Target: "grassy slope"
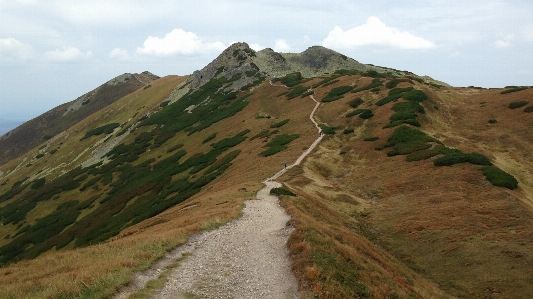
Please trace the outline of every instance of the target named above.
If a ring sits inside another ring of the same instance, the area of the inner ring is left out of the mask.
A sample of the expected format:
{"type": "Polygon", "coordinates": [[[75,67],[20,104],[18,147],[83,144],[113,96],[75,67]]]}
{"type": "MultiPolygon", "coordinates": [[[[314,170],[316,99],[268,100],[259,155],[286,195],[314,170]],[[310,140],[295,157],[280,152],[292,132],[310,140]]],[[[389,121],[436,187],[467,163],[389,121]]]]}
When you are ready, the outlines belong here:
{"type": "MultiPolygon", "coordinates": [[[[505,95],[498,94],[502,90],[436,89],[417,83],[416,88],[425,90],[431,99],[423,103],[427,115],[419,117],[423,130],[449,146],[485,154],[499,167],[516,176],[521,187],[513,191],[488,185],[477,166],[463,165],[435,168],[431,160],[405,162],[405,156],[387,157],[386,151],[375,151],[374,147],[383,144],[394,129],[383,129],[392,114],[389,104],[379,107],[371,104],[387,95],[388,90],[383,86],[378,94],[368,91],[344,94],[344,98],[322,105],[318,114],[319,120],[338,128],[335,136],[327,138],[301,168],[295,168],[282,178],[298,197],[284,197],[282,203],[293,216],[297,228],[289,242],[295,272],[304,291],[317,294],[323,298],[367,297],[380,298],[435,298],[470,297],[488,298],[498,292],[502,298],[522,298],[531,292],[531,275],[527,267],[531,260],[531,209],[528,203],[532,193],[530,148],[531,140],[526,128],[531,128],[531,114],[505,108],[509,103],[531,95],[529,90],[505,95]],[[348,102],[358,96],[366,102],[360,108],[373,110],[375,116],[367,120],[343,117],[350,109],[348,102]],[[355,128],[355,134],[342,134],[343,128],[355,128]],[[377,141],[369,142],[362,139],[379,136],[377,141]],[[486,123],[491,117],[499,121],[495,124],[486,123]]],[[[18,298],[49,297],[82,293],[81,298],[102,298],[129,280],[132,271],[144,268],[170,248],[185,241],[189,234],[217,226],[239,215],[243,200],[251,198],[261,187],[261,181],[276,172],[284,163],[293,161],[316,138],[316,131],[307,118],[314,104],[310,99],[297,97],[289,101],[281,94],[286,89],[263,84],[248,98],[249,104],[241,112],[191,136],[182,131],[161,147],[145,155],[142,159],[164,157],[167,149],[181,142],[188,155],[209,149],[209,144],[249,128],[248,137],[255,135],[284,119],[290,118],[290,122],[280,128],[278,134],[301,134],[288,149],[270,157],[258,157],[268,140],[260,138],[245,141],[234,148],[242,151],[226,172],[193,197],[158,215],[126,229],[106,243],[79,249],[48,253],[35,259],[0,268],[0,289],[18,298]],[[215,132],[218,136],[205,144],[201,142],[215,132]],[[273,117],[255,119],[257,115],[273,117]]],[[[140,108],[139,113],[156,104],[182,79],[164,78],[149,89],[137,91],[147,104],[136,100],[136,94],[126,98],[132,103],[119,118],[110,110],[86,119],[89,123],[72,128],[69,132],[73,136],[53,144],[47,151],[59,146],[57,153],[41,158],[11,177],[8,185],[43,168],[72,160],[95,140],[78,142],[89,127],[128,120],[133,109],[140,108]]],[[[334,87],[352,85],[363,87],[372,82],[372,77],[344,76],[332,85],[315,89],[315,98],[321,99],[334,87]]],[[[10,169],[28,162],[14,161],[0,170],[10,169]]],[[[43,205],[40,210],[52,211],[56,204],[43,205]]],[[[0,236],[14,228],[2,226],[0,236]]],[[[35,211],[29,219],[43,217],[35,211]]],[[[304,84],[318,83],[321,79],[315,79],[304,84]]],[[[397,87],[412,86],[404,82],[397,87]]]]}

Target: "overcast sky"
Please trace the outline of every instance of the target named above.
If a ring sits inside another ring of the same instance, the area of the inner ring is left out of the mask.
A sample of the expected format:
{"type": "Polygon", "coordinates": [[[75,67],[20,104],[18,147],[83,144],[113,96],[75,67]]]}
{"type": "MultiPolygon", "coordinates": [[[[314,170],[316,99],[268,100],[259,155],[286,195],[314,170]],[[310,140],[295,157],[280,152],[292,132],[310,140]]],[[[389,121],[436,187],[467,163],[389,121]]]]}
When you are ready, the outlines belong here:
{"type": "Polygon", "coordinates": [[[115,1],[87,0],[0,0],[0,119],[30,119],[56,106],[74,99],[116,76],[126,72],[141,72],[146,70],[160,76],[172,74],[185,75],[202,68],[233,42],[242,40],[257,50],[268,47],[280,52],[300,52],[313,45],[322,45],[342,53],[360,62],[410,71],[420,75],[427,75],[455,86],[503,87],[507,85],[533,85],[533,1],[521,0],[509,1],[479,0],[446,1],[442,0],[380,1],[286,1],[270,0],[266,1],[140,0],[115,1]]]}

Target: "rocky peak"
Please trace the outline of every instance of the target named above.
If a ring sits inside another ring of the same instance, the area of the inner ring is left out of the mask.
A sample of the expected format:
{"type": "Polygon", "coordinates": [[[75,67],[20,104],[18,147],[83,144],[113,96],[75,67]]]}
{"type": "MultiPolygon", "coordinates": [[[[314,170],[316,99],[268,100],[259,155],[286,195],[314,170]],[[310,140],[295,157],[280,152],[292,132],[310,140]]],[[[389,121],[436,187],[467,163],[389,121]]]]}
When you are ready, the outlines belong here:
{"type": "MultiPolygon", "coordinates": [[[[226,49],[214,60],[202,69],[193,73],[190,79],[191,88],[195,88],[204,84],[214,78],[219,78],[224,77],[229,79],[236,75],[251,71],[258,71],[257,67],[253,62],[252,58],[256,56],[256,52],[252,49],[251,49],[247,43],[235,43],[226,49]]],[[[233,84],[232,89],[240,88],[250,82],[241,82],[237,84],[233,84]]]]}

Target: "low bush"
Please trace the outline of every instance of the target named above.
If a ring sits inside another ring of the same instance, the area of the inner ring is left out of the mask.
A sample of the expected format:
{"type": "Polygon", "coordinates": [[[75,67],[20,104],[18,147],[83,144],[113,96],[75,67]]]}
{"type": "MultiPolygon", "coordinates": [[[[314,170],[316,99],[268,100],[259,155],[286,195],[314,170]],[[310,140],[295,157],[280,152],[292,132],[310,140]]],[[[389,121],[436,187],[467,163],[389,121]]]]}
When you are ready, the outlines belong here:
{"type": "Polygon", "coordinates": [[[528,87],[524,86],[523,87],[515,86],[508,86],[506,90],[502,91],[501,94],[506,94],[520,91],[528,89],[528,87]]]}
{"type": "Polygon", "coordinates": [[[202,144],[204,144],[214,139],[215,137],[216,139],[217,133],[218,132],[215,132],[205,138],[202,142],[202,144]]]}
{"type": "Polygon", "coordinates": [[[273,138],[268,144],[267,142],[268,149],[260,153],[260,155],[265,157],[270,156],[279,152],[286,149],[287,148],[287,144],[300,137],[300,135],[298,134],[289,135],[287,134],[281,134],[283,135],[278,135],[273,138]]]}
{"type": "Polygon", "coordinates": [[[382,80],[375,78],[369,85],[362,87],[353,89],[351,92],[353,93],[357,93],[358,92],[372,89],[377,87],[382,86],[383,82],[382,80]]]}
{"type": "Polygon", "coordinates": [[[520,108],[527,105],[530,102],[526,101],[517,101],[515,102],[511,102],[508,107],[511,109],[515,109],[520,108]]]}
{"type": "Polygon", "coordinates": [[[275,123],[271,125],[270,124],[270,128],[278,128],[284,125],[289,122],[290,119],[286,119],[284,120],[283,120],[279,122],[275,123]]]}
{"type": "Polygon", "coordinates": [[[379,137],[377,136],[372,136],[374,137],[370,137],[364,138],[364,141],[375,141],[379,139],[379,137]]]}
{"type": "Polygon", "coordinates": [[[296,85],[300,84],[303,78],[300,72],[296,72],[294,73],[288,74],[280,79],[280,82],[288,87],[296,86],[296,85]]]}
{"type": "Polygon", "coordinates": [[[324,78],[323,80],[316,84],[315,84],[311,87],[316,88],[317,88],[322,85],[328,83],[332,81],[334,81],[338,82],[338,80],[334,80],[337,78],[341,76],[339,75],[332,75],[332,76],[324,78]]]}
{"type": "Polygon", "coordinates": [[[292,196],[296,196],[296,194],[295,194],[289,190],[285,188],[281,187],[279,188],[273,188],[270,190],[270,194],[273,195],[277,196],[284,195],[292,196]]]}
{"type": "Polygon", "coordinates": [[[478,165],[487,165],[489,166],[493,164],[485,156],[478,153],[472,153],[466,154],[459,150],[455,149],[446,149],[440,152],[445,155],[434,160],[434,166],[450,166],[461,163],[468,163],[478,165]]]}
{"type": "Polygon", "coordinates": [[[359,115],[360,118],[364,119],[368,119],[374,116],[374,114],[371,110],[365,109],[363,109],[363,110],[359,115]]]}
{"type": "Polygon", "coordinates": [[[80,139],[80,141],[81,141],[90,137],[99,135],[104,134],[109,134],[113,132],[115,128],[119,127],[121,125],[118,123],[110,123],[90,130],[87,132],[86,132],[85,136],[80,139]]]}
{"type": "Polygon", "coordinates": [[[331,102],[339,99],[343,97],[341,96],[353,89],[353,86],[340,86],[332,89],[321,101],[324,102],[331,102]]]}
{"type": "Polygon", "coordinates": [[[482,171],[487,180],[494,186],[504,187],[512,190],[518,188],[518,182],[515,177],[498,168],[494,166],[483,166],[482,171]]]}
{"type": "Polygon", "coordinates": [[[337,128],[333,127],[330,127],[324,124],[319,124],[319,126],[321,129],[322,133],[331,135],[335,134],[335,129],[337,128]]]}
{"type": "Polygon", "coordinates": [[[406,157],[406,161],[419,161],[428,159],[438,155],[441,154],[441,149],[437,147],[433,148],[430,148],[413,152],[409,153],[406,157]]]}
{"type": "Polygon", "coordinates": [[[360,98],[356,98],[348,102],[348,105],[353,108],[358,108],[363,102],[364,101],[360,98]]]}
{"type": "Polygon", "coordinates": [[[489,119],[488,122],[489,123],[493,124],[498,122],[497,121],[496,119],[489,119]]]}
{"type": "Polygon", "coordinates": [[[349,134],[354,132],[354,129],[352,128],[348,128],[350,129],[345,129],[343,132],[343,134],[349,134]]]}
{"type": "Polygon", "coordinates": [[[290,99],[297,97],[308,91],[308,88],[303,86],[298,85],[291,89],[286,95],[287,98],[290,99]]]}
{"type": "Polygon", "coordinates": [[[533,106],[529,106],[525,108],[524,111],[524,112],[529,113],[533,112],[533,106]]]}
{"type": "Polygon", "coordinates": [[[36,189],[40,188],[45,185],[46,180],[43,176],[43,178],[38,179],[34,181],[30,187],[32,189],[36,189]]]}

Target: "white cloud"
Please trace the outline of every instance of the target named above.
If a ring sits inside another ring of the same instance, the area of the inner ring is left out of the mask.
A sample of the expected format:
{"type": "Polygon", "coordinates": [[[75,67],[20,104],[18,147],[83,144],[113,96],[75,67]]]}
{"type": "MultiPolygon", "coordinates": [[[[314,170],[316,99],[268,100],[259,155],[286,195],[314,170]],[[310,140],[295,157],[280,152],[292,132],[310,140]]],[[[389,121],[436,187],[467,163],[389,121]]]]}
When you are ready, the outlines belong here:
{"type": "Polygon", "coordinates": [[[512,46],[512,43],[508,40],[497,40],[494,44],[495,47],[498,48],[507,48],[512,46]]]}
{"type": "Polygon", "coordinates": [[[185,31],[182,29],[175,29],[168,33],[162,38],[150,36],[144,41],[142,48],[137,48],[137,53],[158,56],[166,56],[178,54],[187,55],[214,50],[221,51],[225,49],[224,43],[219,42],[207,43],[203,41],[194,33],[185,31]]]}
{"type": "Polygon", "coordinates": [[[26,44],[16,39],[12,38],[0,38],[0,60],[15,61],[25,61],[31,59],[34,55],[34,51],[31,45],[26,44]]]}
{"type": "Polygon", "coordinates": [[[130,56],[128,52],[128,51],[117,48],[114,48],[109,54],[108,56],[113,59],[118,59],[116,60],[124,61],[129,60],[130,56]]]}
{"type": "Polygon", "coordinates": [[[44,53],[45,58],[50,61],[59,62],[70,62],[78,60],[92,57],[92,51],[87,51],[86,53],[82,53],[78,48],[68,46],[61,49],[57,49],[52,51],[48,51],[44,53]]]}
{"type": "Polygon", "coordinates": [[[251,49],[256,50],[254,51],[259,51],[265,48],[266,47],[264,47],[257,43],[253,43],[249,45],[251,49]]]}
{"type": "Polygon", "coordinates": [[[279,39],[275,41],[274,51],[279,52],[289,52],[291,48],[286,41],[282,39],[279,39]]]}
{"type": "Polygon", "coordinates": [[[411,33],[393,27],[389,27],[376,17],[369,17],[367,23],[345,31],[337,25],[322,42],[323,46],[333,48],[338,48],[342,49],[353,48],[366,45],[381,45],[404,49],[428,49],[436,47],[434,43],[417,36],[411,33]]]}

